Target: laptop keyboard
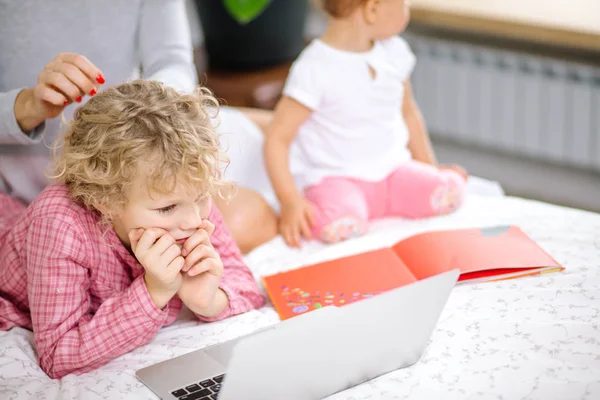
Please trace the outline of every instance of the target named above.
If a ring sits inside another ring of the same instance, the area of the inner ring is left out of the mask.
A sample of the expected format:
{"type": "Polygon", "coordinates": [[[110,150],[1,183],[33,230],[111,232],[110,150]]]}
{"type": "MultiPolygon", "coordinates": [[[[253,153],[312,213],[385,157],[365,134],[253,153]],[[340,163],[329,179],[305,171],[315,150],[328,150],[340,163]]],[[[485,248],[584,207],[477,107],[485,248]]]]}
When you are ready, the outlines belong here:
{"type": "Polygon", "coordinates": [[[178,398],[178,400],[216,400],[221,387],[224,375],[214,376],[212,379],[207,379],[191,385],[172,391],[172,395],[178,398]]]}

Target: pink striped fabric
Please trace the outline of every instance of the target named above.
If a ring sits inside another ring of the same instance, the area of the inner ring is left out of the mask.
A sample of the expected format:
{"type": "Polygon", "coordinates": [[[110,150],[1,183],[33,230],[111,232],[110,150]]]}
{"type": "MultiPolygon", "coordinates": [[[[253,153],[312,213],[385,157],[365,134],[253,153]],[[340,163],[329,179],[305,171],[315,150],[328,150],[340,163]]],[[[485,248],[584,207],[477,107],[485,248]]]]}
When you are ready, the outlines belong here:
{"type": "MultiPolygon", "coordinates": [[[[81,373],[97,368],[115,358],[149,342],[161,327],[174,323],[182,307],[181,301],[176,295],[162,311],[156,307],[150,297],[143,280],[143,268],[122,244],[113,230],[99,224],[99,215],[83,208],[70,200],[68,191],[64,185],[51,185],[26,209],[9,200],[0,198],[1,209],[0,216],[14,225],[0,240],[0,331],[19,326],[33,330],[40,365],[51,378],[60,378],[71,373],[81,373]],[[4,204],[11,204],[11,213],[5,213],[4,204]]],[[[216,226],[211,241],[219,254],[225,267],[221,287],[229,296],[229,307],[214,319],[198,318],[206,321],[214,321],[251,310],[264,304],[264,299],[249,269],[245,266],[240,253],[217,208],[213,207],[208,219],[216,226]]]]}

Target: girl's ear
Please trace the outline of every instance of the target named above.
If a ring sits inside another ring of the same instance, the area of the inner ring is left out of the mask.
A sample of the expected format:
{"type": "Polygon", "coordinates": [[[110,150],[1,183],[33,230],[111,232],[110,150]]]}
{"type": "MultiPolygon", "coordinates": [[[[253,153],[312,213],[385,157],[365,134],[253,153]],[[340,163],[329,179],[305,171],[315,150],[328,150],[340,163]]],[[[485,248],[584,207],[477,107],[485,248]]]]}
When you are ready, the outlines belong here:
{"type": "Polygon", "coordinates": [[[363,15],[365,20],[368,24],[373,24],[376,22],[380,4],[380,0],[367,0],[362,6],[363,15]]]}

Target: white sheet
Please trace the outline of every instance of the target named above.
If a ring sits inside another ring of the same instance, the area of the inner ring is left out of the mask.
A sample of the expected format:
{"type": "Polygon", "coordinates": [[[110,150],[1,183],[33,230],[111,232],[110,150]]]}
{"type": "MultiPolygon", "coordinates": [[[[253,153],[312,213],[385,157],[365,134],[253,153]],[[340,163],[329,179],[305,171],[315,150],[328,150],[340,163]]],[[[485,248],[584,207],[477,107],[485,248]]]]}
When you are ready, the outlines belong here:
{"type": "MultiPolygon", "coordinates": [[[[511,198],[501,198],[502,190],[497,184],[475,178],[470,181],[468,202],[459,212],[446,217],[417,221],[390,219],[373,223],[368,236],[332,247],[310,242],[301,250],[290,250],[278,238],[251,253],[246,260],[257,277],[348,254],[391,244],[404,237],[425,230],[505,224],[518,224],[568,269],[564,272],[498,283],[458,286],[453,292],[421,361],[412,367],[394,372],[331,397],[336,400],[343,399],[595,399],[600,399],[600,215],[511,198]]],[[[0,332],[0,399],[156,399],[155,395],[135,378],[135,369],[200,348],[237,337],[278,321],[275,311],[268,305],[262,309],[216,323],[204,324],[185,319],[161,330],[151,343],[113,361],[96,371],[79,376],[71,375],[60,381],[49,379],[38,366],[31,332],[22,329],[0,332]]],[[[224,108],[221,128],[223,142],[232,160],[225,177],[260,191],[277,208],[276,201],[262,165],[261,145],[262,133],[235,110],[224,108]]]]}
{"type": "Polygon", "coordinates": [[[373,224],[371,233],[365,238],[333,247],[311,244],[301,251],[284,251],[280,240],[251,253],[248,261],[256,273],[263,275],[389,244],[415,233],[427,230],[505,224],[517,224],[568,269],[564,272],[503,282],[460,286],[454,289],[421,362],[410,368],[394,372],[361,386],[331,397],[335,399],[438,399],[600,399],[600,215],[512,198],[471,197],[465,207],[456,214],[442,218],[419,221],[385,220],[373,224]]]}
{"type": "MultiPolygon", "coordinates": [[[[455,288],[420,362],[413,367],[397,371],[330,397],[337,399],[600,399],[600,215],[512,198],[471,196],[460,211],[450,216],[418,221],[392,219],[375,222],[366,237],[334,246],[312,243],[299,250],[288,250],[278,238],[249,254],[247,261],[257,277],[342,255],[391,244],[399,239],[424,230],[506,224],[517,224],[568,269],[564,272],[503,282],[460,286],[455,288]]],[[[268,307],[218,323],[204,324],[184,320],[162,330],[151,343],[124,356],[93,372],[78,376],[68,376],[61,381],[49,380],[37,365],[30,332],[20,329],[0,333],[0,399],[118,399],[156,399],[154,395],[134,378],[134,371],[140,367],[244,334],[278,321],[272,306],[268,307]]]]}

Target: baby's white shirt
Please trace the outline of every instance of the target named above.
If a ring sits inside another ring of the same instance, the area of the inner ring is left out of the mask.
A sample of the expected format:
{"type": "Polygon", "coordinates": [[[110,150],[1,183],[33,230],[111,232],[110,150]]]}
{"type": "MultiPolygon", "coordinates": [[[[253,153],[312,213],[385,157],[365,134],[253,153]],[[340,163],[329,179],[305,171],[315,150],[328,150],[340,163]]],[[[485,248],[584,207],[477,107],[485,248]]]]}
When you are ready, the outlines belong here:
{"type": "Polygon", "coordinates": [[[382,180],[401,164],[412,158],[408,148],[409,133],[402,114],[404,83],[413,71],[416,60],[406,41],[397,36],[386,40],[376,42],[370,51],[361,53],[347,52],[331,47],[317,38],[304,50],[293,64],[283,92],[287,96],[310,108],[313,112],[307,121],[302,125],[297,134],[290,159],[291,169],[299,189],[316,184],[326,177],[347,177],[370,181],[382,180]],[[369,66],[375,71],[375,77],[370,73],[369,66]]]}

